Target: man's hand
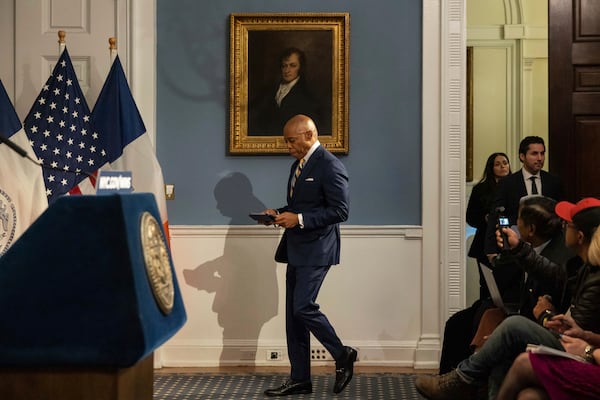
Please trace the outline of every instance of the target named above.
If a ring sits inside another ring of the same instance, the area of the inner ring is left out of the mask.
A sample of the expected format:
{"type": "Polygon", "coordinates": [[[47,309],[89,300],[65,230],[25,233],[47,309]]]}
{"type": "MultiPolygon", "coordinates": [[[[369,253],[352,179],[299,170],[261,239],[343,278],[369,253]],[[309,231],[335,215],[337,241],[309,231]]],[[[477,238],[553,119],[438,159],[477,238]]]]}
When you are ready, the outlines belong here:
{"type": "Polygon", "coordinates": [[[586,335],[584,330],[580,327],[578,325],[570,315],[559,314],[550,319],[546,324],[548,328],[552,329],[564,334],[573,338],[578,338],[586,340],[586,335]]]}
{"type": "Polygon", "coordinates": [[[539,319],[542,314],[543,313],[547,310],[554,311],[554,307],[549,298],[549,296],[539,296],[538,299],[537,303],[534,307],[533,310],[533,314],[536,319],[539,319]]]}
{"type": "Polygon", "coordinates": [[[566,352],[580,356],[585,356],[585,347],[589,344],[583,340],[578,338],[575,338],[565,335],[564,334],[560,340],[566,352]]]}
{"type": "Polygon", "coordinates": [[[285,212],[275,216],[277,217],[275,219],[275,224],[276,224],[286,229],[295,227],[299,224],[298,215],[294,213],[290,212],[285,212]]]}
{"type": "Polygon", "coordinates": [[[496,239],[498,248],[502,249],[504,245],[504,240],[503,240],[501,232],[505,234],[507,238],[508,242],[508,248],[513,249],[519,244],[519,238],[516,233],[511,228],[503,227],[496,230],[496,239]]]}
{"type": "MultiPolygon", "coordinates": [[[[277,210],[271,209],[267,209],[262,212],[265,214],[271,215],[273,216],[277,216],[278,213],[277,210]]],[[[263,222],[257,222],[257,223],[269,226],[272,225],[276,224],[275,223],[274,221],[267,221],[263,222]]]]}
{"type": "Polygon", "coordinates": [[[493,265],[495,261],[495,260],[498,256],[497,252],[492,254],[487,254],[488,261],[493,265]]]}

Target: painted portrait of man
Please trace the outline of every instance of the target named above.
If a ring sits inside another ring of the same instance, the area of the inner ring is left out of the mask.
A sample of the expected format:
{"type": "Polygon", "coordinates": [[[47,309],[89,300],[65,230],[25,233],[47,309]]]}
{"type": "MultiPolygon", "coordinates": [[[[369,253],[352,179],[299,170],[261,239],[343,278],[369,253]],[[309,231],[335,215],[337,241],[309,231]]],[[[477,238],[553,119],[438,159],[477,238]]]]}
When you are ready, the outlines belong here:
{"type": "Polygon", "coordinates": [[[258,30],[249,32],[248,42],[248,136],[282,136],[283,126],[293,115],[302,114],[309,116],[316,124],[321,135],[332,135],[332,80],[332,52],[333,40],[331,31],[321,30],[283,30],[267,31],[258,30]]]}

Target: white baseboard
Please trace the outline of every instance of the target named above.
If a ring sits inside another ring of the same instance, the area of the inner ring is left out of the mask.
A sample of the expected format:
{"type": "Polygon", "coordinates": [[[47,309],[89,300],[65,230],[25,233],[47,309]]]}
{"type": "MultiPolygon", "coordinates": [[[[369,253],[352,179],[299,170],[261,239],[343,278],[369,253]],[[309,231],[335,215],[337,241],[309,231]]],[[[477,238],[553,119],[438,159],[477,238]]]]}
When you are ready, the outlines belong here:
{"type": "MultiPolygon", "coordinates": [[[[167,344],[160,349],[162,367],[206,367],[229,366],[276,366],[289,367],[289,361],[285,343],[263,344],[255,347],[244,344],[230,345],[225,349],[226,357],[222,359],[223,346],[204,344],[183,344],[171,343],[167,344]],[[269,360],[269,354],[274,350],[282,352],[282,358],[278,360],[269,360]]],[[[366,343],[346,343],[358,350],[358,365],[371,366],[415,367],[416,342],[403,342],[380,344],[364,342],[366,343]]],[[[330,357],[326,360],[312,359],[312,365],[334,365],[334,361],[330,357]]],[[[437,363],[437,359],[426,362],[426,368],[435,368],[429,365],[433,362],[437,363]]],[[[312,347],[321,349],[320,343],[314,342],[312,347]]]]}

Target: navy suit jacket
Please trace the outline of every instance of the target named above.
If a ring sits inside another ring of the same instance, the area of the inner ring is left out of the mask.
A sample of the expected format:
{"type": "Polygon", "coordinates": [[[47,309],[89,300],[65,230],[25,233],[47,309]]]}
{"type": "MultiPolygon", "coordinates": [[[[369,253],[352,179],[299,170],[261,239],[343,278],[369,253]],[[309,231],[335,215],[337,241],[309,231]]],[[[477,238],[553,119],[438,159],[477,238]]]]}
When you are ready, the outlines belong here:
{"type": "MultiPolygon", "coordinates": [[[[527,191],[522,171],[521,169],[515,173],[504,178],[499,183],[494,202],[494,208],[501,206],[505,207],[505,215],[509,217],[511,224],[516,224],[516,220],[518,216],[519,203],[521,198],[527,195],[527,191]]],[[[540,176],[543,195],[559,201],[563,199],[563,193],[560,180],[559,178],[544,171],[540,171],[540,176]]]]}
{"type": "Polygon", "coordinates": [[[275,258],[277,262],[288,263],[295,266],[322,266],[339,264],[340,255],[340,232],[339,223],[346,221],[349,213],[349,199],[348,176],[346,169],[340,160],[320,145],[307,161],[294,186],[293,197],[289,196],[291,180],[299,161],[294,162],[291,166],[287,189],[287,206],[278,209],[279,212],[289,211],[295,213],[302,213],[304,227],[297,226],[293,228],[286,229],[276,251],[275,258]]]}

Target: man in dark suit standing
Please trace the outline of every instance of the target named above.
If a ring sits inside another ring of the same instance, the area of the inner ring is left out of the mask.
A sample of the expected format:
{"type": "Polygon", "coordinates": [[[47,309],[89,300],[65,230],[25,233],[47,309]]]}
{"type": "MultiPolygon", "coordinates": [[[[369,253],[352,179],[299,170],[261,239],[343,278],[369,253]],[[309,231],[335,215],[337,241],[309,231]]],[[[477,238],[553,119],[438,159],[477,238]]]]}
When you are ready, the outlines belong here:
{"type": "Polygon", "coordinates": [[[286,229],[275,254],[276,262],[287,263],[286,284],[286,330],[288,350],[291,366],[290,378],[280,387],[266,390],[266,396],[279,396],[312,393],[310,365],[310,333],[323,344],[336,361],[336,376],[333,392],[339,394],[346,386],[353,376],[353,365],[357,357],[357,350],[344,346],[327,318],[320,310],[316,300],[321,286],[330,266],[340,263],[340,223],[348,219],[349,207],[348,174],[343,164],[319,143],[315,123],[306,115],[295,115],[284,125],[284,138],[291,156],[298,160],[292,164],[287,190],[287,206],[277,209],[269,209],[264,212],[276,216],[273,223],[286,229]]]}
{"type": "MultiPolygon", "coordinates": [[[[519,158],[523,165],[519,171],[502,179],[499,183],[494,202],[494,208],[489,215],[497,215],[497,210],[501,209],[504,216],[508,217],[511,225],[515,225],[518,214],[520,199],[525,196],[540,194],[558,201],[563,200],[563,192],[561,183],[559,178],[542,170],[545,162],[545,154],[546,150],[544,139],[538,136],[527,136],[519,144],[519,158]]],[[[489,258],[493,258],[498,252],[495,235],[496,225],[496,218],[490,218],[488,222],[485,251],[489,258]]]]}

